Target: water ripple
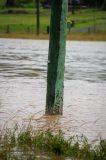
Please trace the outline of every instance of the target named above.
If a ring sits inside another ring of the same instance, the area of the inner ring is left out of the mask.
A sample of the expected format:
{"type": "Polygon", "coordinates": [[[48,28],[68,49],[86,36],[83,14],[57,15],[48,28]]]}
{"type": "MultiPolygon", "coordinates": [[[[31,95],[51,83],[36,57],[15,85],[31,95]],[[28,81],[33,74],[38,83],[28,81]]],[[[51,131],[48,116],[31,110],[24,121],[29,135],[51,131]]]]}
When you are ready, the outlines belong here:
{"type": "Polygon", "coordinates": [[[29,123],[30,120],[35,129],[50,126],[56,129],[62,129],[66,135],[71,134],[84,134],[91,139],[95,139],[99,135],[104,138],[106,138],[106,126],[105,128],[106,120],[106,57],[106,42],[87,42],[79,41],[73,42],[68,41],[67,44],[66,60],[65,67],[64,107],[64,112],[63,116],[56,116],[50,117],[44,115],[45,111],[46,88],[47,70],[47,66],[48,48],[49,42],[41,40],[40,41],[34,40],[0,39],[0,127],[6,124],[10,127],[11,126],[16,123],[29,123]]]}

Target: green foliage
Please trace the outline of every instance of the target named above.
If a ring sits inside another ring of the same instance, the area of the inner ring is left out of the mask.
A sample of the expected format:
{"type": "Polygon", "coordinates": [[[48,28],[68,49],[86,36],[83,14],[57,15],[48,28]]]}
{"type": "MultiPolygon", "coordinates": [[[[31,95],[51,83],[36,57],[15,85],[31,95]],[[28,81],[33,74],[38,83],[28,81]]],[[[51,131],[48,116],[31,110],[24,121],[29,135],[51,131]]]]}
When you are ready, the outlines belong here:
{"type": "Polygon", "coordinates": [[[95,160],[105,160],[106,158],[106,140],[100,140],[100,144],[96,146],[95,146],[94,159],[95,160]]]}
{"type": "MultiPolygon", "coordinates": [[[[36,21],[35,8],[15,8],[11,10],[20,12],[24,10],[29,14],[6,14],[8,10],[5,8],[0,10],[0,18],[0,32],[5,33],[7,29],[6,29],[8,24],[10,27],[10,33],[16,33],[14,32],[23,33],[27,33],[27,29],[29,25],[30,31],[32,33],[36,32],[36,21]]],[[[95,22],[97,27],[97,25],[101,26],[99,29],[99,31],[106,31],[105,22],[106,18],[105,17],[106,12],[104,11],[88,9],[84,9],[86,10],[80,10],[80,13],[77,13],[73,15],[69,12],[67,20],[74,20],[75,22],[75,27],[71,29],[74,30],[75,30],[86,27],[90,27],[94,26],[94,15],[95,17],[95,22]]],[[[47,27],[48,26],[50,25],[50,10],[48,9],[40,9],[40,32],[42,33],[46,33],[47,27]]]]}
{"type": "Polygon", "coordinates": [[[4,0],[0,0],[0,8],[3,8],[5,5],[5,1],[4,0]]]}
{"type": "Polygon", "coordinates": [[[28,131],[26,131],[24,132],[19,134],[18,139],[17,137],[18,147],[20,147],[24,149],[29,149],[27,148],[31,147],[32,140],[31,135],[32,134],[28,131]]]}
{"type": "Polygon", "coordinates": [[[7,130],[5,134],[4,135],[0,134],[0,158],[2,158],[4,160],[7,158],[8,160],[8,156],[9,158],[12,150],[16,145],[16,140],[15,133],[13,132],[11,132],[7,130]]]}
{"type": "Polygon", "coordinates": [[[36,135],[33,137],[32,143],[35,148],[43,148],[44,146],[44,134],[42,133],[40,133],[36,135]]]}
{"type": "Polygon", "coordinates": [[[47,149],[49,149],[56,154],[60,154],[58,155],[63,154],[66,152],[66,146],[68,146],[68,142],[66,141],[65,140],[63,136],[62,132],[60,132],[56,135],[54,135],[50,132],[47,132],[45,138],[45,142],[47,149]]]}
{"type": "MultiPolygon", "coordinates": [[[[84,136],[80,137],[76,136],[74,137],[70,137],[67,141],[64,137],[63,133],[60,131],[59,133],[55,134],[54,134],[47,130],[46,132],[39,132],[35,133],[28,130],[15,134],[15,132],[6,131],[5,135],[1,133],[0,136],[0,158],[3,160],[10,159],[8,160],[13,159],[17,160],[20,159],[20,160],[27,159],[33,160],[36,159],[36,155],[40,155],[43,151],[43,155],[47,156],[52,157],[53,153],[55,155],[67,157],[67,156],[71,158],[72,159],[85,160],[105,160],[106,156],[106,140],[100,140],[100,143],[94,147],[91,146],[91,144],[89,144],[87,139],[84,136]]],[[[60,157],[56,158],[59,159],[59,158],[60,157]]]]}
{"type": "Polygon", "coordinates": [[[32,3],[34,1],[32,0],[16,0],[17,3],[32,3]]]}
{"type": "Polygon", "coordinates": [[[103,10],[106,11],[106,0],[104,0],[102,7],[103,10]]]}

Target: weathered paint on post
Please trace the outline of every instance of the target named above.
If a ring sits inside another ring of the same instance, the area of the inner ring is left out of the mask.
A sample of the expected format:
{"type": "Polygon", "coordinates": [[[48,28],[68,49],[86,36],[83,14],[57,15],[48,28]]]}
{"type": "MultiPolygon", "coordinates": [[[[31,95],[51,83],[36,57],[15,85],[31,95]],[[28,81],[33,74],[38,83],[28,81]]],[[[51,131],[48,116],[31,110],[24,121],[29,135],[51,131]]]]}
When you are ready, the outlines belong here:
{"type": "Polygon", "coordinates": [[[49,114],[62,114],[63,110],[63,100],[64,82],[64,71],[65,57],[66,39],[67,18],[68,2],[68,0],[52,0],[51,18],[50,31],[50,38],[49,47],[48,64],[47,83],[47,87],[46,106],[46,113],[49,114]]]}

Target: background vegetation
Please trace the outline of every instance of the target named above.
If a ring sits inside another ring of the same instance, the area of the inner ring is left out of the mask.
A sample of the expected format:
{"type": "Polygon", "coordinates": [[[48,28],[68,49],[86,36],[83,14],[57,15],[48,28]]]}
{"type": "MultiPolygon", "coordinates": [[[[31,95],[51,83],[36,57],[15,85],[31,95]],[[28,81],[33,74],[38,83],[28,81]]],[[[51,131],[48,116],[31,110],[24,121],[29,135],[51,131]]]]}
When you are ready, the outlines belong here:
{"type": "Polygon", "coordinates": [[[12,132],[8,130],[3,134],[2,132],[0,135],[0,159],[5,160],[14,160],[12,159],[19,160],[38,160],[42,159],[42,160],[46,159],[61,160],[65,160],[67,156],[69,158],[67,159],[78,160],[105,160],[106,156],[106,142],[105,140],[101,140],[96,144],[89,144],[87,139],[82,135],[81,137],[76,136],[74,137],[70,137],[69,139],[65,139],[63,134],[60,130],[57,134],[53,134],[50,130],[44,131],[46,132],[41,131],[37,132],[32,131],[29,129],[27,129],[23,131],[19,131],[15,128],[12,132]]]}
{"type": "MultiPolygon", "coordinates": [[[[70,34],[76,33],[79,34],[92,34],[96,33],[96,36],[101,34],[101,37],[106,37],[105,35],[106,31],[106,10],[105,12],[106,4],[106,0],[98,1],[100,0],[87,1],[83,0],[79,1],[82,3],[76,5],[74,13],[74,15],[72,11],[73,9],[73,4],[76,0],[72,0],[71,3],[71,9],[70,6],[70,2],[69,5],[69,10],[68,14],[67,21],[69,24],[67,29],[68,37],[72,36],[70,34]],[[73,20],[74,24],[72,27],[70,24],[71,20],[72,22],[73,20]]],[[[34,34],[36,35],[36,5],[35,0],[14,0],[14,5],[6,5],[8,1],[12,2],[10,1],[12,0],[0,0],[0,37],[6,36],[7,32],[10,36],[10,33],[17,37],[17,34],[27,34],[27,36],[34,34]]],[[[48,9],[48,4],[50,4],[51,0],[40,0],[40,33],[46,37],[47,37],[48,29],[47,29],[50,24],[50,5],[48,9]],[[47,5],[45,7],[44,3],[45,4],[47,5]]],[[[103,40],[106,39],[106,38],[103,38],[103,40]]]]}

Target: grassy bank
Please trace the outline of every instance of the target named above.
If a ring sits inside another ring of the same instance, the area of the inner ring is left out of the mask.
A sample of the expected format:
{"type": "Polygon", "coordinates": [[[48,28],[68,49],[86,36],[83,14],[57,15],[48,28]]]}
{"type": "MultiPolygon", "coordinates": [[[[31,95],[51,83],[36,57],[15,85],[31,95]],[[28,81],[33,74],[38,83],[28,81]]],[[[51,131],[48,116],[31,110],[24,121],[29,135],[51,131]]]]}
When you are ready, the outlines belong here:
{"type": "MultiPolygon", "coordinates": [[[[32,8],[1,8],[0,11],[0,37],[4,37],[21,38],[39,38],[35,35],[36,31],[36,15],[35,13],[36,11],[34,7],[32,8]],[[8,11],[13,11],[13,13],[12,14],[8,14],[8,11]],[[24,11],[26,14],[21,13],[24,11]],[[11,34],[6,34],[6,33],[10,33],[11,34]]],[[[106,18],[105,16],[106,12],[95,9],[80,9],[74,14],[73,15],[70,11],[68,14],[67,21],[69,21],[73,20],[75,25],[74,26],[71,30],[72,34],[68,34],[68,39],[83,40],[106,40],[106,18]],[[90,33],[89,35],[87,34],[90,33]]],[[[50,9],[45,9],[41,8],[40,11],[40,30],[41,36],[40,34],[40,39],[47,39],[48,37],[48,35],[46,35],[47,31],[47,26],[51,25],[50,24],[50,9]]]]}
{"type": "Polygon", "coordinates": [[[61,131],[56,134],[53,134],[48,130],[44,132],[33,132],[29,130],[18,132],[17,133],[15,129],[14,131],[10,132],[11,131],[6,131],[5,134],[0,133],[0,160],[27,160],[46,159],[61,160],[65,160],[66,157],[70,158],[72,160],[76,159],[77,160],[105,160],[106,156],[106,141],[104,140],[100,140],[99,144],[94,146],[94,145],[89,144],[87,140],[84,136],[78,137],[79,136],[74,137],[70,137],[67,141],[64,137],[61,131]]]}
{"type": "MultiPolygon", "coordinates": [[[[82,40],[89,41],[87,40],[92,41],[106,41],[106,34],[102,33],[89,33],[91,34],[85,33],[69,33],[71,34],[67,35],[67,40],[78,40],[80,41],[82,40]]],[[[36,34],[32,33],[27,33],[29,34],[23,33],[0,33],[0,38],[12,38],[27,39],[42,39],[47,40],[49,39],[49,35],[47,34],[40,34],[38,37],[36,34]]]]}

